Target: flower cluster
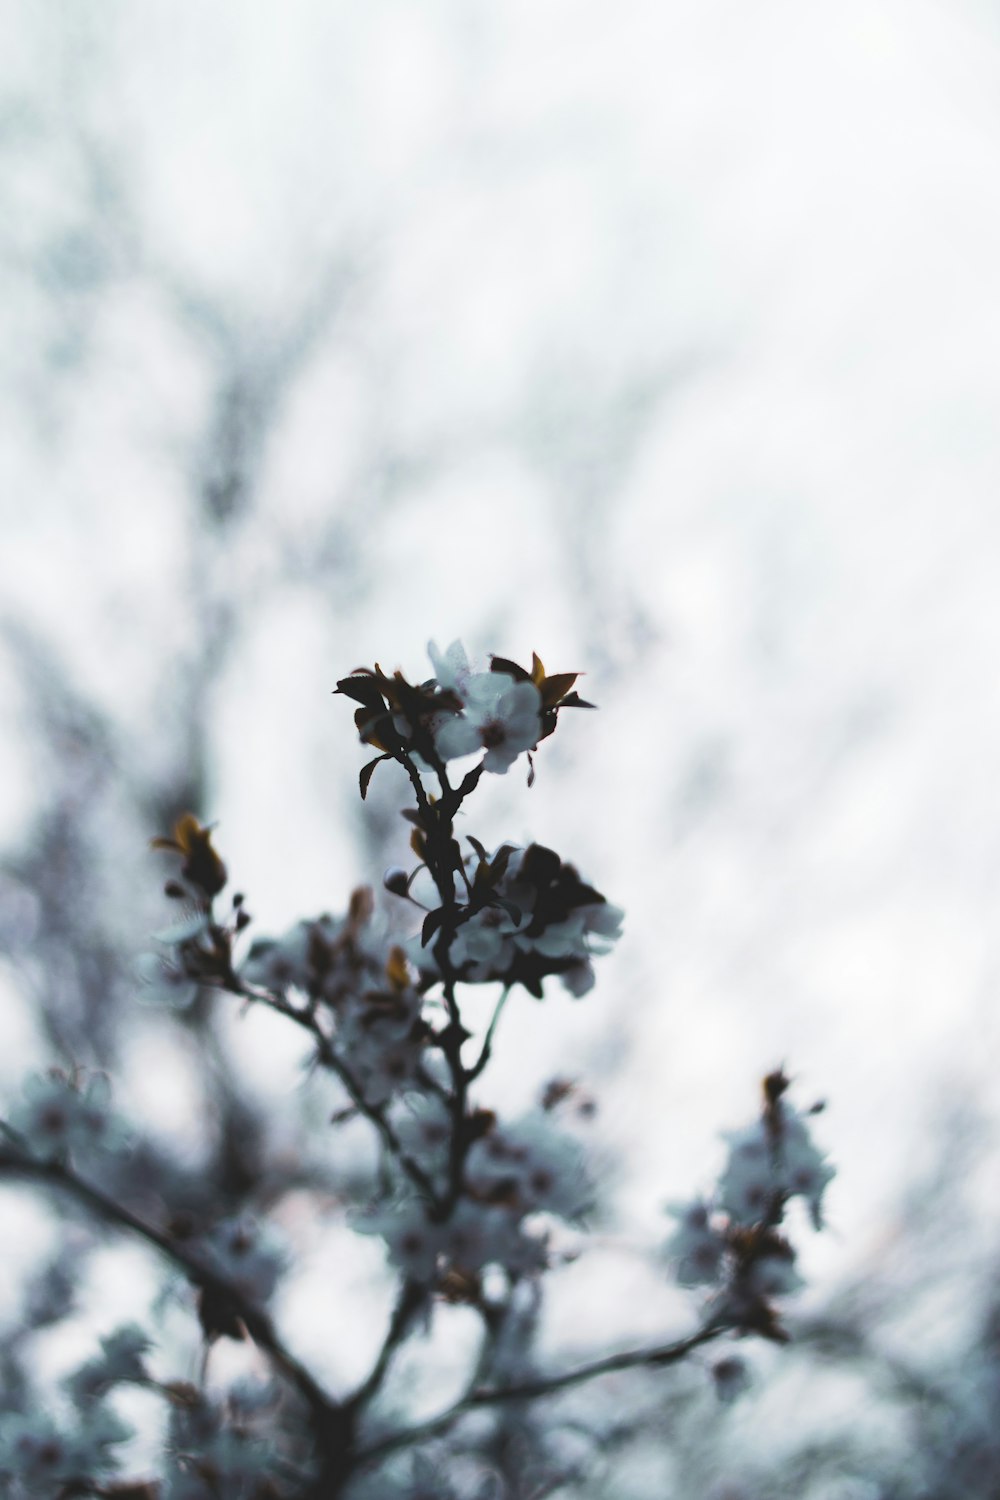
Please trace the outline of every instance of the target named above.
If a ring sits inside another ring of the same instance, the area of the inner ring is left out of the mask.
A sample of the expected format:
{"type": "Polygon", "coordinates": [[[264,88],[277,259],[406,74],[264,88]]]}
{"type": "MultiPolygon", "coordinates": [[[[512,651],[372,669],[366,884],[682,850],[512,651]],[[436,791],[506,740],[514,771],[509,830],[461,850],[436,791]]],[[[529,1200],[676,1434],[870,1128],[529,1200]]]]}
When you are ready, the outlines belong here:
{"type": "MultiPolygon", "coordinates": [[[[504,844],[491,858],[477,840],[469,839],[477,852],[466,861],[468,900],[459,904],[447,960],[458,977],[465,983],[500,982],[508,986],[520,984],[537,998],[543,997],[542,980],[549,975],[558,975],[566,988],[578,998],[588,992],[595,982],[591,958],[609,951],[620,934],[624,914],[592,886],[582,880],[573,865],[563,862],[554,851],[536,843],[522,849],[504,844]]],[[[425,940],[425,945],[410,948],[415,962],[430,975],[438,972],[437,960],[425,940]]]]}
{"type": "Polygon", "coordinates": [[[147,1385],[150,1381],[142,1359],[151,1343],[139,1327],[130,1323],[101,1340],[101,1353],[86,1362],[64,1380],[65,1388],[72,1401],[72,1411],[59,1420],[44,1410],[12,1411],[0,1414],[0,1492],[16,1500],[53,1500],[74,1493],[98,1493],[89,1486],[114,1474],[118,1466],[115,1447],[131,1438],[133,1433],[104,1402],[112,1388],[123,1383],[147,1385]]]}
{"type": "Polygon", "coordinates": [[[54,1500],[72,1493],[93,1493],[92,1483],[113,1473],[117,1466],[113,1448],[131,1437],[133,1432],[107,1407],[97,1404],[63,1422],[58,1422],[46,1412],[10,1413],[0,1416],[0,1491],[11,1500],[54,1500]]]}
{"type": "Polygon", "coordinates": [[[241,971],[244,981],[283,996],[293,989],[315,1006],[319,1005],[338,1010],[359,990],[381,981],[387,961],[387,946],[372,925],[374,902],[370,887],[360,887],[352,893],[346,915],[341,920],[326,913],[314,919],[302,919],[280,938],[256,938],[241,971]]]}
{"type": "Polygon", "coordinates": [[[161,1500],[269,1500],[281,1492],[273,1487],[274,1451],[264,1432],[256,1431],[258,1415],[269,1413],[270,1399],[243,1401],[236,1392],[221,1404],[209,1400],[193,1386],[179,1383],[168,1388],[170,1407],[166,1454],[167,1464],[161,1500]]]}
{"type": "MultiPolygon", "coordinates": [[[[391,1261],[408,1280],[456,1300],[477,1300],[482,1271],[493,1265],[515,1278],[544,1270],[548,1263],[548,1240],[543,1215],[576,1223],[592,1201],[592,1191],[579,1141],[555,1127],[548,1112],[536,1111],[509,1125],[500,1125],[491,1113],[479,1110],[472,1120],[474,1139],[466,1155],[462,1194],[444,1218],[419,1198],[406,1195],[356,1220],[356,1228],[385,1238],[391,1261]]],[[[415,1129],[447,1140],[446,1122],[425,1104],[414,1118],[415,1129]]],[[[446,1163],[442,1152],[435,1160],[442,1172],[446,1163]]]]}
{"type": "Polygon", "coordinates": [[[354,892],[346,917],[339,921],[328,915],[299,923],[280,940],[257,940],[240,974],[244,984],[286,997],[291,990],[304,997],[314,1014],[320,1010],[333,1021],[332,1044],[367,1104],[378,1106],[414,1082],[422,1061],[429,1029],[422,1016],[423,996],[413,982],[402,948],[387,943],[372,926],[373,899],[368,887],[354,892]]]}
{"type": "Polygon", "coordinates": [[[489,671],[474,671],[459,640],[442,653],[432,640],[427,648],[436,675],[419,685],[410,684],[398,670],[390,678],[380,667],[359,669],[337,683],[337,690],[359,703],[355,719],[361,739],[383,753],[362,772],[362,794],[379,759],[411,757],[420,765],[440,770],[448,761],[484,751],[482,770],[504,774],[524,752],[530,752],[556,728],[559,710],[566,707],[592,707],[573,690],[579,673],[547,674],[537,654],[533,655],[531,671],[506,658],[493,656],[489,671]]]}
{"type": "Polygon", "coordinates": [[[729,1156],[715,1195],[670,1209],[679,1222],[666,1247],[680,1285],[714,1287],[733,1326],[781,1340],[784,1336],[769,1299],[794,1292],[802,1285],[792,1244],[780,1232],[789,1200],[803,1198],[816,1229],[822,1226],[822,1197],[835,1171],[811,1139],[807,1118],[785,1100],[789,1080],[781,1070],[764,1079],[764,1105],[760,1118],[744,1130],[728,1134],[729,1156]]]}
{"type": "MultiPolygon", "coordinates": [[[[559,1107],[586,1118],[595,1106],[573,1080],[552,1078],[535,1109],[503,1121],[477,1095],[512,986],[541,998],[549,977],[580,997],[594,985],[594,957],[609,952],[620,934],[624,914],[550,847],[501,843],[492,854],[471,834],[461,843],[455,823],[485,772],[504,773],[533,750],[555,730],[562,707],[590,707],[574,691],[577,673],[548,674],[536,654],[529,670],[502,656],[477,671],[457,640],[444,652],[428,646],[435,676],[415,685],[376,666],[343,677],[337,689],[353,701],[360,739],[380,752],[359,774],[362,797],[382,759],[402,766],[416,803],[404,811],[417,868],[389,870],[383,885],[422,910],[421,934],[397,945],[367,886],[354,891],[343,917],[325,913],[240,950],[250,920],[241,894],[219,915],[229,876],[208,829],[189,813],[153,844],[180,863],[164,890],[177,912],[143,962],[144,997],[174,1007],[188,1005],[209,987],[245,1006],[266,1006],[310,1037],[312,1064],[337,1076],[351,1102],[332,1119],[368,1121],[382,1147],[377,1174],[335,1181],[326,1202],[346,1203],[355,1230],[380,1237],[400,1283],[395,1312],[370,1374],[348,1395],[330,1393],[286,1345],[266,1308],[288,1263],[286,1254],[253,1215],[269,1200],[242,1167],[227,1177],[220,1222],[181,1210],[162,1229],[74,1172],[77,1159],[124,1144],[104,1078],[54,1072],[30,1080],[0,1143],[0,1166],[57,1183],[90,1212],[151,1243],[190,1284],[206,1361],[218,1339],[252,1340],[276,1380],[273,1387],[234,1389],[219,1401],[183,1381],[160,1383],[146,1371],[147,1337],[135,1324],[119,1328],[62,1385],[68,1420],[28,1412],[23,1394],[0,1421],[0,1491],[16,1500],[67,1500],[74,1494],[133,1495],[148,1500],[275,1500],[302,1493],[338,1500],[364,1495],[486,1497],[481,1483],[405,1450],[425,1445],[429,1426],[399,1427],[373,1442],[366,1424],[398,1347],[443,1300],[470,1308],[483,1320],[483,1345],[467,1391],[439,1429],[501,1398],[512,1403],[627,1365],[661,1367],[726,1333],[785,1339],[773,1302],[801,1285],[794,1249],[784,1231],[787,1205],[801,1199],[818,1229],[832,1168],[811,1139],[809,1115],[791,1107],[783,1071],[765,1078],[763,1110],[752,1126],[728,1136],[729,1158],[714,1193],[675,1210],[677,1225],[667,1248],[681,1285],[711,1289],[706,1321],[693,1337],[543,1377],[532,1363],[546,1272],[579,1252],[561,1241],[583,1223],[595,1197],[582,1146],[559,1107]],[[140,1385],[168,1402],[167,1434],[159,1478],[121,1485],[115,1482],[115,1446],[129,1436],[107,1403],[122,1383],[140,1385]],[[503,987],[479,1038],[464,1008],[467,985],[503,987]],[[472,754],[480,761],[453,783],[449,763],[472,754]]],[[[733,1400],[749,1380],[743,1362],[727,1355],[712,1368],[719,1399],[733,1400]]]]}

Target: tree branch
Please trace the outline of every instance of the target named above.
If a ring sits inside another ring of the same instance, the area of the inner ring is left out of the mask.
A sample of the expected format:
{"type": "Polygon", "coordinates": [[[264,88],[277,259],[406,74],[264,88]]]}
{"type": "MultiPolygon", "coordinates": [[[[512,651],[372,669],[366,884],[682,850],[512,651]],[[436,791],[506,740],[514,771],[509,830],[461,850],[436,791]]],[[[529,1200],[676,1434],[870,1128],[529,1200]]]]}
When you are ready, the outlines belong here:
{"type": "MultiPolygon", "coordinates": [[[[303,1397],[315,1417],[325,1428],[340,1409],[339,1403],[325,1392],[311,1374],[283,1345],[268,1314],[209,1268],[187,1253],[178,1243],[78,1176],[61,1162],[37,1160],[21,1150],[0,1149],[0,1175],[18,1177],[63,1191],[104,1222],[132,1233],[154,1248],[195,1285],[224,1299],[236,1312],[255,1342],[266,1351],[272,1363],[303,1397]]],[[[15,1134],[6,1126],[3,1132],[11,1139],[15,1134]]]]}
{"type": "Polygon", "coordinates": [[[390,1453],[422,1442],[445,1433],[463,1417],[476,1410],[503,1403],[542,1398],[609,1373],[636,1368],[662,1368],[679,1362],[696,1349],[714,1340],[729,1329],[729,1322],[712,1320],[687,1338],[668,1344],[622,1352],[599,1359],[567,1371],[500,1387],[473,1387],[451,1407],[437,1417],[408,1429],[401,1430],[358,1450],[357,1459],[359,1463],[380,1459],[390,1453]]]}
{"type": "Polygon", "coordinates": [[[234,973],[223,988],[247,1000],[263,1004],[296,1023],[314,1038],[318,1060],[341,1080],[355,1108],[375,1126],[388,1150],[419,1191],[435,1209],[440,1206],[440,1199],[430,1176],[404,1149],[394,1128],[382,1109],[366,1101],[356,1080],[310,1011],[297,1008],[280,996],[268,990],[248,985],[234,973]]]}

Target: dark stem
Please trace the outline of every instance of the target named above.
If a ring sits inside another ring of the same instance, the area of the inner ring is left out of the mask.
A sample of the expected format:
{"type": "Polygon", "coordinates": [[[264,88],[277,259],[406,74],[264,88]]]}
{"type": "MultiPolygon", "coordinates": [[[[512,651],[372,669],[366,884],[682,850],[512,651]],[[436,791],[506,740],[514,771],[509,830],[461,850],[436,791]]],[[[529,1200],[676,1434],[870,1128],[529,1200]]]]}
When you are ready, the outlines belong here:
{"type": "Polygon", "coordinates": [[[425,1300],[426,1294],[423,1289],[408,1280],[403,1285],[384,1340],[372,1370],[364,1382],[345,1403],[345,1407],[353,1413],[359,1412],[365,1408],[381,1387],[393,1355],[408,1333],[413,1320],[425,1300]]]}
{"type": "Polygon", "coordinates": [[[451,1118],[448,1196],[438,1213],[446,1220],[461,1197],[465,1158],[471,1143],[466,1125],[468,1082],[461,1058],[461,1048],[466,1037],[455,992],[457,977],[450,960],[450,949],[460,918],[460,911],[455,892],[455,870],[454,817],[464,799],[478,783],[481,766],[470,772],[457,789],[451,786],[444,763],[437,761],[433,764],[442,791],[439,800],[431,805],[412,759],[404,749],[398,754],[413,786],[426,839],[427,863],[441,902],[442,920],[433,951],[443,982],[443,998],[449,1022],[439,1039],[449,1070],[452,1088],[449,1103],[451,1118]]]}
{"type": "Polygon", "coordinates": [[[564,1372],[499,1387],[473,1387],[451,1407],[436,1418],[390,1435],[357,1451],[358,1463],[371,1461],[445,1433],[464,1416],[475,1410],[504,1403],[542,1398],[609,1373],[638,1368],[661,1368],[680,1362],[696,1349],[712,1341],[728,1330],[729,1322],[720,1320],[709,1322],[689,1337],[672,1343],[614,1354],[564,1372]]]}
{"type": "Polygon", "coordinates": [[[465,1075],[468,1082],[472,1082],[483,1072],[489,1061],[492,1053],[492,1045],[495,1032],[510,991],[510,985],[504,987],[496,1005],[484,1039],[482,1048],[479,1057],[473,1066],[467,1070],[465,1075]]]}
{"type": "Polygon", "coordinates": [[[355,1108],[376,1127],[387,1150],[432,1208],[439,1208],[441,1201],[429,1175],[404,1149],[394,1128],[382,1108],[366,1101],[356,1080],[320,1026],[313,1011],[297,1008],[281,995],[245,983],[235,972],[226,979],[225,990],[248,1000],[264,1004],[308,1031],[315,1041],[317,1060],[338,1077],[347,1091],[355,1108]]]}

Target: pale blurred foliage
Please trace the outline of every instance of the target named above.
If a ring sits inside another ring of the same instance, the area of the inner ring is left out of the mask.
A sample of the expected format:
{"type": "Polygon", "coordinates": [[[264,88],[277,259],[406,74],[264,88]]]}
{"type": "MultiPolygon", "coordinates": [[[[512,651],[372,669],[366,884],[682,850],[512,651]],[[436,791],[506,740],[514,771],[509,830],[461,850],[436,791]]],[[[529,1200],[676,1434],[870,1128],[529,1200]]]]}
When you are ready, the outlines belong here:
{"type": "MultiPolygon", "coordinates": [[[[782,0],[392,3],[55,4],[5,4],[0,80],[0,374],[7,416],[0,444],[0,723],[2,1086],[48,1060],[109,1067],[151,1142],[131,1166],[133,1187],[154,1169],[187,1207],[265,1201],[283,1217],[319,1286],[329,1239],[313,1205],[349,1195],[362,1137],[332,1141],[321,1104],[297,1093],[302,1048],[271,1019],[207,1011],[178,1027],[134,1007],[131,962],[162,913],[146,840],[187,806],[211,821],[263,933],[329,907],[406,850],[389,773],[362,810],[354,779],[361,759],[334,679],[375,658],[419,676],[429,636],[584,671],[601,715],[573,720],[543,749],[532,793],[511,776],[488,786],[477,834],[551,841],[629,911],[629,937],[586,1003],[520,1004],[497,1052],[495,1098],[521,1105],[554,1066],[586,1074],[599,1092],[608,1183],[607,1244],[552,1305],[551,1348],[578,1338],[582,1305],[594,1343],[644,1331],[654,1302],[630,1295],[633,1244],[662,1235],[662,1203],[703,1185],[719,1158],[714,1133],[748,1114],[757,1076],[780,1060],[832,1105],[823,1129],[841,1173],[829,1197],[832,1232],[809,1248],[799,1350],[765,1359],[755,1394],[718,1415],[702,1371],[662,1383],[629,1377],[577,1397],[590,1424],[624,1404],[650,1439],[606,1433],[614,1495],[986,1496],[996,1375],[996,940],[997,588],[1000,46],[995,9],[973,1],[861,0],[820,11],[782,0]],[[312,1125],[314,1148],[296,1156],[295,1110],[312,1125]]],[[[342,1381],[364,1369],[382,1296],[363,1248],[345,1264],[345,1333],[332,1354],[305,1291],[287,1326],[342,1381]]],[[[34,1259],[55,1279],[94,1246],[74,1228],[68,1250],[18,1197],[26,1228],[12,1276],[34,1259]]],[[[35,1346],[12,1333],[3,1356],[12,1382],[35,1346]]],[[[609,1493],[600,1471],[567,1494],[609,1493]]]]}

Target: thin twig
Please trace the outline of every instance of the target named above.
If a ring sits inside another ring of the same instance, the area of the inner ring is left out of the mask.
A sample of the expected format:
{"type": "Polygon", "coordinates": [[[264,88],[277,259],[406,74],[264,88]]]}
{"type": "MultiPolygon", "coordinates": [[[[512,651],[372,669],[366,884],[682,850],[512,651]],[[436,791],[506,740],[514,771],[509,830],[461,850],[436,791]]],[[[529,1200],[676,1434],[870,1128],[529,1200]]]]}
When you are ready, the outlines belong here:
{"type": "Polygon", "coordinates": [[[497,1002],[483,1042],[483,1046],[478,1059],[472,1067],[466,1070],[466,1080],[471,1083],[483,1072],[489,1061],[492,1053],[492,1045],[495,1032],[510,991],[510,986],[506,985],[503,990],[497,1002]]]}
{"type": "Polygon", "coordinates": [[[430,1177],[406,1151],[383,1109],[366,1101],[359,1084],[322,1029],[311,1011],[298,1009],[278,994],[246,983],[234,974],[224,987],[229,992],[265,1005],[291,1020],[308,1032],[315,1041],[318,1060],[338,1077],[347,1091],[355,1108],[376,1127],[388,1151],[433,1208],[441,1206],[439,1196],[430,1177]]]}
{"type": "Polygon", "coordinates": [[[346,1408],[354,1413],[362,1410],[377,1393],[381,1386],[393,1355],[408,1333],[414,1317],[426,1298],[422,1288],[412,1282],[406,1281],[403,1285],[378,1356],[370,1374],[357,1390],[345,1403],[346,1408]]]}
{"type": "Polygon", "coordinates": [[[609,1373],[638,1368],[659,1368],[678,1363],[693,1351],[720,1336],[731,1325],[722,1321],[711,1321],[687,1338],[669,1344],[621,1352],[560,1373],[499,1387],[473,1387],[451,1407],[437,1417],[415,1426],[391,1434],[357,1451],[357,1462],[368,1462],[442,1434],[471,1412],[491,1406],[517,1401],[542,1398],[609,1373]]]}

